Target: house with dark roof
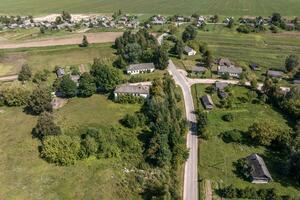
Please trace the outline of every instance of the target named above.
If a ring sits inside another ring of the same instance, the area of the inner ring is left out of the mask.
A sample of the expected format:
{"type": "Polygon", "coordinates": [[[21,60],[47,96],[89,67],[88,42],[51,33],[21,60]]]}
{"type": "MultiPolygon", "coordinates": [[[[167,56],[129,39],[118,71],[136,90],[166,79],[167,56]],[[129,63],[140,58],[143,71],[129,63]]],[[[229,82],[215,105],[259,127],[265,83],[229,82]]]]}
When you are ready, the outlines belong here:
{"type": "Polygon", "coordinates": [[[222,82],[218,81],[216,82],[215,83],[215,90],[218,91],[224,91],[224,90],[229,84],[225,82],[222,82]]]}
{"type": "Polygon", "coordinates": [[[278,78],[282,78],[284,74],[282,71],[270,70],[268,70],[266,74],[267,74],[268,77],[278,78]]]}
{"type": "Polygon", "coordinates": [[[293,84],[300,84],[300,80],[293,80],[293,84]]]}
{"type": "Polygon", "coordinates": [[[225,66],[229,67],[233,65],[229,59],[227,58],[219,58],[217,62],[218,65],[221,66],[225,66]]]}
{"type": "Polygon", "coordinates": [[[260,66],[256,63],[252,63],[248,65],[250,66],[249,67],[254,71],[260,71],[260,66]]]}
{"type": "Polygon", "coordinates": [[[198,73],[203,73],[207,71],[207,68],[199,66],[194,66],[191,70],[191,72],[198,73]]]}
{"type": "Polygon", "coordinates": [[[205,108],[205,109],[209,110],[213,109],[214,104],[213,103],[212,99],[210,95],[206,95],[202,97],[201,98],[202,103],[205,108]]]}
{"type": "Polygon", "coordinates": [[[239,78],[243,71],[243,69],[239,67],[236,67],[232,65],[230,67],[226,66],[222,65],[224,66],[218,66],[218,75],[222,76],[223,75],[227,73],[229,74],[229,76],[237,78],[239,78]]]}
{"type": "Polygon", "coordinates": [[[59,67],[56,71],[56,74],[58,78],[60,78],[64,76],[65,74],[65,70],[63,68],[59,67]]]}
{"type": "Polygon", "coordinates": [[[149,96],[150,89],[150,85],[136,84],[130,84],[126,83],[128,84],[124,84],[117,86],[114,92],[114,97],[117,98],[120,96],[125,95],[139,96],[141,97],[148,98],[149,96]]]}
{"type": "Polygon", "coordinates": [[[258,184],[263,183],[267,183],[271,181],[272,179],[271,175],[270,174],[262,157],[261,157],[257,154],[254,153],[247,157],[246,158],[247,162],[250,169],[250,173],[252,181],[250,182],[258,184]]]}
{"type": "Polygon", "coordinates": [[[127,74],[133,74],[148,73],[153,72],[155,69],[155,67],[153,63],[140,63],[138,64],[133,64],[128,66],[126,70],[127,74]]]}
{"type": "Polygon", "coordinates": [[[188,56],[192,56],[196,55],[197,52],[195,50],[188,46],[186,46],[184,47],[184,51],[188,56]]]}

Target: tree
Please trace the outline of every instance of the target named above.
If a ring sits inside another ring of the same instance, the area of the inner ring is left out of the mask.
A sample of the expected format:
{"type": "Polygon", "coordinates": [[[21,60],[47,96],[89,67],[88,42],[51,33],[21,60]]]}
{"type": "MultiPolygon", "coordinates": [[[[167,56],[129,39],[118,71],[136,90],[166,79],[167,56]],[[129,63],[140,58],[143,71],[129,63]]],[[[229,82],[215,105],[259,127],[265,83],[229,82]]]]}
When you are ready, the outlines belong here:
{"type": "Polygon", "coordinates": [[[299,63],[299,57],[295,55],[290,55],[286,58],[285,62],[285,66],[287,71],[290,72],[295,70],[299,63]]]}
{"type": "Polygon", "coordinates": [[[179,59],[181,59],[183,55],[184,51],[184,44],[182,40],[178,40],[176,43],[175,47],[175,51],[178,56],[179,59]]]}
{"type": "Polygon", "coordinates": [[[210,50],[209,50],[205,51],[205,53],[203,54],[203,58],[205,65],[207,68],[211,68],[213,63],[213,59],[212,54],[210,50]]]}
{"type": "Polygon", "coordinates": [[[218,15],[214,15],[211,19],[212,23],[217,23],[219,19],[218,15]]]}
{"type": "Polygon", "coordinates": [[[47,81],[48,77],[49,77],[50,71],[49,71],[46,69],[42,70],[44,71],[39,71],[34,74],[32,81],[35,83],[39,83],[47,81]]]}
{"type": "Polygon", "coordinates": [[[96,141],[95,138],[88,135],[82,140],[81,145],[82,143],[82,149],[84,153],[83,157],[88,157],[94,155],[96,155],[98,151],[99,147],[99,145],[96,141]]]}
{"type": "Polygon", "coordinates": [[[159,69],[163,70],[167,68],[169,63],[169,58],[168,54],[163,48],[159,47],[155,50],[154,55],[154,64],[157,69],[159,69]]]}
{"type": "Polygon", "coordinates": [[[79,158],[79,153],[81,149],[80,140],[78,137],[72,137],[65,135],[61,135],[57,136],[49,136],[45,138],[42,142],[42,144],[41,157],[45,159],[46,161],[60,165],[66,166],[75,164],[76,160],[80,159],[79,158]]]}
{"type": "Polygon", "coordinates": [[[21,81],[27,81],[31,78],[32,74],[30,67],[26,64],[24,64],[24,66],[23,64],[20,72],[18,76],[18,80],[21,81]]]}
{"type": "Polygon", "coordinates": [[[197,30],[193,25],[189,25],[189,27],[188,25],[182,35],[182,40],[185,42],[189,41],[187,40],[192,40],[196,38],[197,34],[197,30]]]}
{"type": "Polygon", "coordinates": [[[62,16],[61,16],[64,21],[70,21],[71,20],[71,16],[68,12],[64,11],[62,12],[62,16]]]}
{"type": "Polygon", "coordinates": [[[121,82],[122,78],[121,74],[119,70],[109,66],[103,64],[99,59],[95,59],[91,69],[91,74],[94,78],[97,88],[104,92],[108,92],[112,90],[121,82]]]}
{"type": "Polygon", "coordinates": [[[118,56],[118,58],[114,61],[113,66],[120,69],[125,69],[127,65],[127,63],[122,56],[118,56]]]}
{"type": "Polygon", "coordinates": [[[26,86],[27,85],[21,85],[20,83],[16,83],[8,86],[5,86],[0,92],[0,99],[2,99],[3,100],[5,105],[10,106],[22,106],[26,105],[30,97],[31,93],[31,89],[26,86]]]}
{"type": "Polygon", "coordinates": [[[60,127],[55,124],[54,119],[54,118],[51,113],[45,112],[44,112],[39,116],[38,121],[36,126],[33,130],[33,134],[36,138],[37,137],[42,140],[45,136],[53,135],[57,135],[61,134],[61,130],[60,127]]]}
{"type": "Polygon", "coordinates": [[[252,90],[257,90],[258,87],[258,83],[256,78],[253,78],[250,82],[250,83],[252,90]]]}
{"type": "Polygon", "coordinates": [[[78,46],[82,47],[88,47],[89,43],[86,35],[83,35],[82,43],[78,46]]]}
{"type": "Polygon", "coordinates": [[[281,21],[281,14],[279,13],[273,13],[271,19],[271,23],[275,25],[276,26],[278,26],[281,21]]]}
{"type": "Polygon", "coordinates": [[[39,87],[34,90],[29,99],[27,105],[28,105],[28,109],[34,114],[39,114],[46,111],[50,112],[52,111],[52,107],[51,103],[52,99],[51,91],[49,88],[45,87],[39,87]]]}
{"type": "Polygon", "coordinates": [[[55,20],[55,23],[58,24],[62,24],[63,22],[62,18],[59,16],[57,16],[55,20]]]}
{"type": "Polygon", "coordinates": [[[73,81],[69,75],[64,75],[66,76],[63,76],[60,82],[59,89],[58,89],[61,93],[62,91],[63,96],[69,98],[76,96],[77,92],[77,86],[75,82],[73,81]]]}
{"type": "Polygon", "coordinates": [[[84,97],[88,97],[93,95],[96,91],[96,85],[93,76],[86,72],[82,74],[79,80],[78,93],[80,96],[84,97]]]}
{"type": "Polygon", "coordinates": [[[130,63],[137,63],[139,60],[142,54],[142,50],[141,46],[137,43],[130,43],[125,46],[125,53],[124,55],[126,60],[130,63]]]}

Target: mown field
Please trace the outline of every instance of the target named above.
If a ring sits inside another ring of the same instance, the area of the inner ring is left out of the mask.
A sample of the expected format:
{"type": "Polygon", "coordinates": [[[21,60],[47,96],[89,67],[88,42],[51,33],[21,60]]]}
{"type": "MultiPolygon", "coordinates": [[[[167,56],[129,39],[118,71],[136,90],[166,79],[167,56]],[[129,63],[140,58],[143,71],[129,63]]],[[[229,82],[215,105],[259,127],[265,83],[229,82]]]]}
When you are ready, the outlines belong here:
{"type": "MultiPolygon", "coordinates": [[[[1,141],[0,146],[0,199],[28,199],[32,200],[39,199],[55,200],[80,199],[139,199],[138,194],[132,193],[122,182],[125,175],[123,172],[123,164],[118,158],[110,159],[98,159],[92,158],[83,161],[79,161],[76,165],[67,167],[57,166],[48,163],[41,159],[38,151],[39,141],[32,138],[31,131],[36,123],[36,117],[25,114],[21,108],[14,108],[0,107],[0,125],[1,129],[0,138],[1,141]]],[[[141,108],[139,105],[123,105],[114,103],[102,95],[94,95],[93,97],[85,99],[74,98],[64,107],[60,110],[54,112],[57,123],[65,130],[70,130],[67,134],[76,134],[79,127],[87,126],[102,127],[119,127],[119,121],[126,113],[133,113],[141,108]]],[[[129,134],[132,141],[139,140],[133,130],[129,134]]]]}
{"type": "Polygon", "coordinates": [[[9,0],[0,0],[1,7],[0,8],[0,13],[11,14],[27,14],[40,15],[52,13],[58,13],[63,10],[67,10],[74,13],[89,13],[94,12],[101,13],[110,13],[120,9],[124,10],[124,12],[137,13],[186,14],[191,14],[194,12],[198,12],[202,14],[213,14],[237,16],[244,15],[262,15],[267,16],[276,11],[288,16],[293,16],[299,14],[300,5],[298,0],[238,0],[240,1],[232,0],[187,0],[183,1],[179,0],[165,0],[167,1],[155,0],[150,1],[144,0],[71,0],[62,1],[58,0],[45,1],[39,0],[17,0],[13,1],[9,0]]]}
{"type": "MultiPolygon", "coordinates": [[[[220,134],[226,131],[235,129],[243,131],[247,131],[248,127],[255,122],[268,121],[278,124],[282,127],[288,127],[289,122],[287,118],[277,111],[268,105],[260,104],[245,103],[241,104],[237,104],[236,108],[227,109],[215,108],[208,113],[208,129],[212,135],[209,140],[200,140],[199,157],[199,179],[201,180],[200,189],[202,191],[201,196],[203,196],[203,184],[204,180],[211,180],[213,189],[221,188],[232,184],[237,187],[275,188],[279,194],[299,195],[299,188],[289,179],[282,176],[277,173],[277,159],[276,154],[265,148],[260,146],[254,146],[245,144],[231,143],[226,143],[220,138],[220,134]],[[249,155],[252,153],[257,153],[263,156],[265,159],[266,164],[274,180],[268,184],[260,185],[251,184],[238,177],[234,172],[235,168],[233,164],[235,162],[239,159],[249,155]],[[234,120],[231,122],[226,122],[222,120],[222,115],[230,113],[234,116],[234,120]]],[[[193,85],[192,90],[196,107],[203,110],[203,108],[199,98],[205,94],[205,88],[209,85],[198,85],[193,85]]],[[[240,97],[245,97],[247,92],[247,88],[238,87],[234,87],[232,91],[237,100],[240,97]]],[[[213,100],[216,105],[219,103],[219,99],[216,93],[212,95],[213,100]]],[[[213,196],[217,196],[215,192],[213,196]]]]}

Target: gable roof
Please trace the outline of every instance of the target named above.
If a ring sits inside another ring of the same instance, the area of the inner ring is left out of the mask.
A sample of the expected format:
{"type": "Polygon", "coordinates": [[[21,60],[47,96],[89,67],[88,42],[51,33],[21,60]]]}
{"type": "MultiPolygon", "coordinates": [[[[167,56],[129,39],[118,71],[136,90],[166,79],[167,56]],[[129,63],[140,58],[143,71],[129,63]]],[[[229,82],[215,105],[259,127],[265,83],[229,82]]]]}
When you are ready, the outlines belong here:
{"type": "Polygon", "coordinates": [[[267,73],[268,76],[275,77],[282,77],[283,76],[283,72],[281,71],[272,70],[268,70],[267,73]]]}
{"type": "Polygon", "coordinates": [[[267,168],[263,159],[257,154],[254,153],[252,154],[246,158],[248,162],[248,164],[251,168],[251,174],[252,178],[267,178],[271,180],[272,180],[272,178],[267,168]]]}
{"type": "Polygon", "coordinates": [[[196,72],[204,72],[208,69],[204,67],[194,66],[191,71],[196,72]]]}
{"type": "Polygon", "coordinates": [[[206,95],[201,98],[203,103],[206,108],[211,107],[214,105],[210,95],[206,95]]]}
{"type": "Polygon", "coordinates": [[[124,84],[117,86],[115,90],[115,93],[120,93],[137,94],[149,94],[150,88],[150,86],[148,85],[144,85],[138,84],[140,85],[127,84],[124,84]]]}
{"type": "Polygon", "coordinates": [[[127,67],[127,71],[131,71],[144,70],[151,70],[155,69],[155,67],[153,63],[140,63],[138,64],[134,64],[130,65],[127,67]]]}
{"type": "Polygon", "coordinates": [[[218,68],[218,72],[222,73],[237,74],[241,74],[243,71],[243,69],[239,67],[230,66],[232,67],[224,66],[219,66],[218,68]]]}
{"type": "Polygon", "coordinates": [[[218,90],[224,90],[229,84],[225,82],[222,82],[219,81],[215,82],[215,88],[218,90]]]}
{"type": "Polygon", "coordinates": [[[195,51],[195,50],[188,46],[185,46],[184,49],[185,52],[190,52],[195,51]]]}
{"type": "Polygon", "coordinates": [[[218,64],[221,66],[228,66],[228,67],[232,65],[231,61],[227,58],[221,58],[218,60],[218,64]]]}

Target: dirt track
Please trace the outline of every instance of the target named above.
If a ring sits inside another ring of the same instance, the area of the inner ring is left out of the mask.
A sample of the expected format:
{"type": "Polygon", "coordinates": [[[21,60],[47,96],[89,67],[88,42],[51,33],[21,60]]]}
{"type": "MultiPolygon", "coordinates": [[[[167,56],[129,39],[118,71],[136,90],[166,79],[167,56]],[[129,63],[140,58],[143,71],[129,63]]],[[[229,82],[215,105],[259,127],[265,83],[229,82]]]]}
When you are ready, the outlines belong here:
{"type": "Polygon", "coordinates": [[[65,37],[50,38],[44,39],[29,40],[20,42],[4,41],[0,41],[0,49],[9,49],[20,48],[41,47],[52,46],[65,45],[69,45],[80,44],[82,40],[83,35],[86,35],[88,39],[89,43],[99,43],[114,42],[116,38],[122,35],[124,33],[120,32],[101,32],[99,33],[95,33],[77,34],[73,34],[69,36],[65,37]]]}

